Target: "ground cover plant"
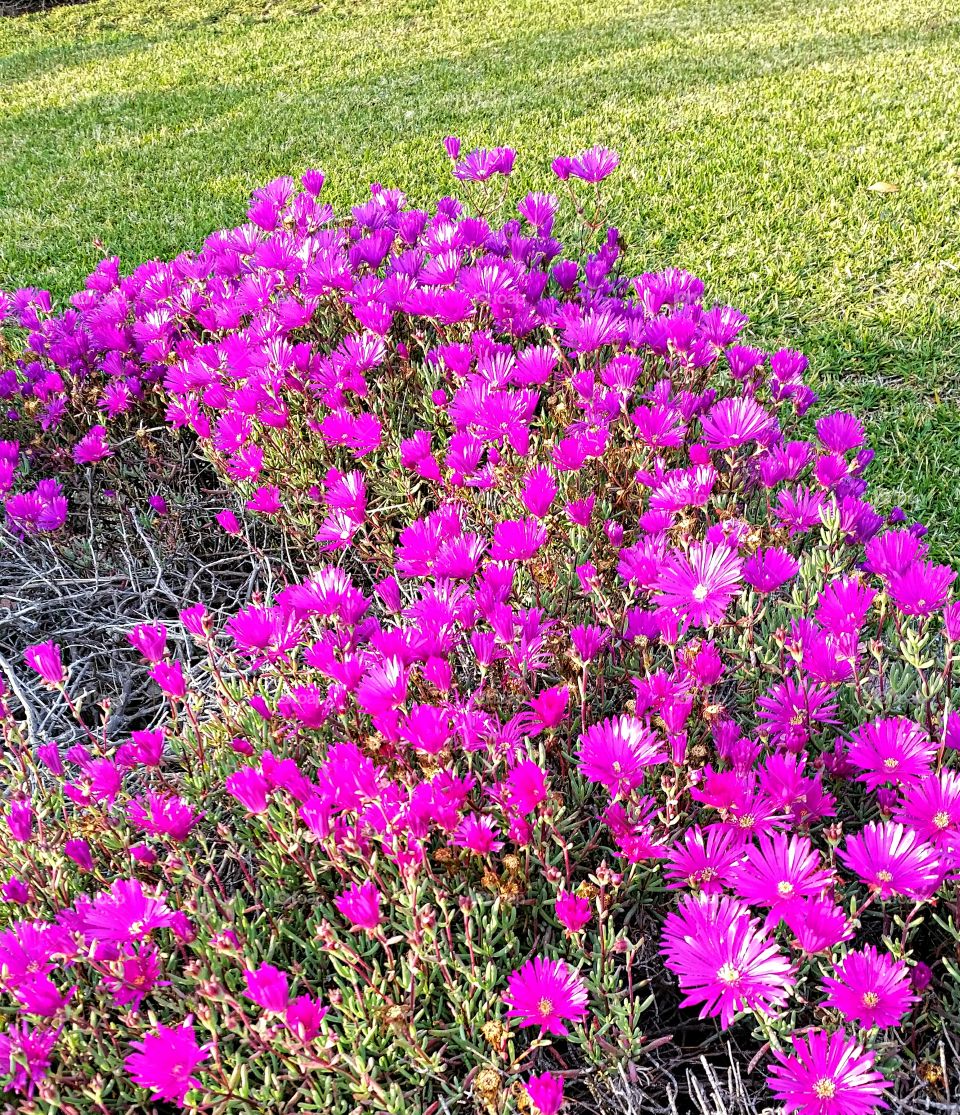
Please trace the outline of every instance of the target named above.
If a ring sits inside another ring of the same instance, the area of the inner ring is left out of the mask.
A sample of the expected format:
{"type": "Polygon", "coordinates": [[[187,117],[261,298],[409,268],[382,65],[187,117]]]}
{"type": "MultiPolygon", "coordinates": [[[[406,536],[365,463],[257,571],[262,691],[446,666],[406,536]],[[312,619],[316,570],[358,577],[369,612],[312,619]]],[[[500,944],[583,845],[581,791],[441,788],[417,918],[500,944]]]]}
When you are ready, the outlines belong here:
{"type": "Polygon", "coordinates": [[[960,320],[960,253],[960,11],[942,0],[697,0],[576,3],[554,0],[98,0],[0,23],[0,288],[35,284],[64,302],[103,255],[119,255],[124,273],[151,258],[167,258],[242,219],[244,200],[262,182],[320,164],[329,173],[329,200],[344,213],[372,180],[403,187],[417,204],[428,205],[447,189],[439,141],[449,131],[524,151],[514,176],[521,190],[549,191],[548,169],[553,153],[601,143],[621,149],[621,173],[611,186],[621,233],[640,272],[681,263],[706,281],[714,299],[750,309],[752,338],[762,346],[799,348],[810,358],[810,382],[829,406],[861,415],[878,456],[871,479],[878,499],[907,505],[932,528],[930,543],[936,560],[960,563],[960,320]]]}
{"type": "Polygon", "coordinates": [[[949,1100],[960,1010],[956,879],[960,844],[960,716],[951,702],[960,622],[953,569],[930,558],[924,526],[867,498],[873,455],[858,416],[818,406],[800,351],[749,344],[748,320],[684,270],[631,271],[608,201],[620,157],[602,146],[553,160],[554,192],[511,194],[517,155],[510,147],[468,150],[453,136],[443,143],[458,191],[423,209],[378,184],[347,213],[330,206],[319,170],[258,188],[242,225],[210,235],[200,249],[123,274],[116,258],[104,260],[62,311],[33,287],[4,294],[4,549],[42,574],[51,562],[113,574],[130,543],[163,564],[192,535],[197,569],[231,551],[242,580],[183,575],[124,636],[129,671],[151,685],[119,722],[93,682],[76,676],[90,648],[47,637],[26,644],[3,693],[4,779],[0,1064],[12,1109],[27,1112],[204,1111],[587,1111],[626,1091],[639,1110],[676,1106],[676,1072],[726,1038],[738,1045],[747,1101],[822,1115],[949,1100]]]}

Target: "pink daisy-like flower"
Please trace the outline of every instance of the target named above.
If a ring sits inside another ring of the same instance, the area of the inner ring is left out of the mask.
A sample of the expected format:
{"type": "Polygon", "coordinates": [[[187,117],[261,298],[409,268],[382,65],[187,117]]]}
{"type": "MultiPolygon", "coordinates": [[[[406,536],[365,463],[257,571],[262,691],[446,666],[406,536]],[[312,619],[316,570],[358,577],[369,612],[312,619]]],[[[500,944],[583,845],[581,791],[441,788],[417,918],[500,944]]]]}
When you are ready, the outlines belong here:
{"type": "Polygon", "coordinates": [[[836,723],[837,704],[833,691],[829,686],[816,683],[801,675],[797,681],[790,677],[772,687],[765,696],[757,699],[761,730],[770,736],[771,741],[789,750],[798,751],[810,738],[817,725],[836,723]]]}
{"type": "Polygon", "coordinates": [[[519,1019],[521,1027],[536,1026],[548,1033],[562,1036],[567,1034],[566,1022],[579,1022],[586,1016],[587,988],[583,981],[565,962],[537,957],[531,960],[510,975],[503,1000],[508,1009],[506,1017],[519,1019]]]}
{"type": "Polygon", "coordinates": [[[461,820],[450,841],[453,846],[463,848],[481,856],[500,851],[503,847],[503,842],[497,839],[499,832],[492,816],[469,813],[461,820]]]}
{"type": "Polygon", "coordinates": [[[799,570],[799,565],[795,558],[785,550],[778,548],[760,549],[743,563],[743,580],[761,594],[768,594],[774,592],[796,576],[799,570]]]}
{"type": "Polygon", "coordinates": [[[547,540],[547,530],[535,517],[518,520],[510,520],[498,523],[495,528],[491,552],[492,560],[511,562],[527,560],[533,556],[547,540]]]}
{"type": "Polygon", "coordinates": [[[375,884],[369,880],[361,884],[355,883],[334,900],[336,908],[353,926],[371,931],[377,928],[381,922],[380,903],[381,896],[375,884]]]}
{"type": "Polygon", "coordinates": [[[146,893],[137,879],[117,879],[109,889],[100,893],[90,902],[77,907],[81,918],[80,929],[89,940],[108,943],[121,943],[140,942],[154,930],[177,926],[177,915],[167,906],[163,892],[146,893]]]}
{"type": "Polygon", "coordinates": [[[771,1092],[783,1102],[787,1113],[799,1112],[803,1115],[871,1115],[879,1107],[884,1106],[883,1093],[890,1085],[874,1067],[874,1055],[841,1031],[829,1035],[822,1031],[814,1031],[806,1035],[792,1038],[793,1054],[774,1051],[777,1063],[771,1066],[769,1076],[771,1092]]]}
{"type": "Polygon", "coordinates": [[[617,152],[602,146],[597,145],[568,159],[566,168],[569,176],[578,178],[591,183],[598,183],[610,175],[619,166],[619,156],[617,152]]]}
{"type": "Polygon", "coordinates": [[[941,882],[943,874],[935,848],[922,840],[917,832],[899,823],[888,821],[883,823],[871,822],[858,834],[847,838],[846,849],[837,853],[843,863],[884,900],[895,895],[921,900],[931,897],[941,882]]]}
{"type": "Polygon", "coordinates": [[[929,777],[904,789],[902,799],[894,812],[894,819],[917,831],[922,838],[941,848],[955,845],[960,834],[960,772],[944,768],[937,777],[929,777]]]}
{"type": "Polygon", "coordinates": [[[758,920],[751,917],[748,908],[733,898],[715,895],[705,896],[685,895],[681,901],[679,909],[668,916],[664,925],[662,952],[666,958],[666,966],[676,974],[685,997],[681,1006],[702,1004],[700,1017],[719,1016],[722,1027],[728,1028],[737,1013],[748,1009],[765,1013],[785,1002],[793,985],[792,967],[788,959],[781,954],[777,945],[761,928],[758,920]]]}
{"type": "Polygon", "coordinates": [[[905,963],[887,954],[880,954],[873,945],[867,945],[862,950],[850,952],[836,965],[836,977],[826,977],[823,982],[827,994],[825,1005],[838,1009],[846,1021],[868,1028],[875,1027],[886,1028],[899,1024],[917,998],[913,993],[908,969],[905,963]]]}
{"type": "Polygon", "coordinates": [[[877,719],[862,726],[855,735],[848,751],[848,760],[863,772],[858,776],[858,780],[864,782],[869,790],[873,790],[885,783],[915,784],[929,777],[932,765],[937,753],[937,745],[919,725],[903,717],[877,719]]]}
{"type": "Polygon", "coordinates": [[[815,423],[816,434],[822,445],[831,452],[843,454],[864,444],[865,434],[863,423],[853,415],[842,411],[820,417],[815,423]]]}
{"type": "Polygon", "coordinates": [[[708,413],[701,418],[704,442],[710,447],[721,449],[735,448],[753,441],[767,442],[777,434],[776,418],[750,395],[739,395],[725,398],[716,403],[708,413]]]}
{"type": "Polygon", "coordinates": [[[555,910],[558,919],[567,930],[573,933],[579,932],[592,918],[592,908],[590,902],[586,899],[569,892],[565,892],[556,899],[555,910]]]}
{"type": "Polygon", "coordinates": [[[536,1115],[557,1115],[563,1105],[564,1099],[564,1084],[563,1079],[548,1072],[539,1075],[530,1077],[525,1086],[528,1095],[536,1115]]]}
{"type": "Polygon", "coordinates": [[[801,900],[783,907],[783,919],[796,939],[797,946],[807,955],[811,956],[833,948],[841,942],[852,938],[853,932],[844,910],[831,899],[823,897],[815,899],[801,900]]]}
{"type": "Polygon", "coordinates": [[[948,566],[922,561],[915,561],[903,571],[890,576],[887,591],[899,611],[905,615],[916,616],[927,616],[942,608],[947,600],[951,586],[956,578],[956,572],[948,566]]]}
{"type": "Polygon", "coordinates": [[[35,1028],[22,1020],[9,1026],[0,1035],[0,1073],[11,1078],[5,1087],[6,1091],[12,1090],[31,1099],[38,1085],[44,1080],[50,1067],[52,1052],[60,1033],[60,1029],[47,1029],[35,1028]]]}
{"type": "Polygon", "coordinates": [[[60,646],[51,640],[43,643],[31,645],[24,649],[24,659],[29,667],[34,670],[47,685],[54,686],[62,684],[65,679],[64,669],[62,664],[60,646]]]}
{"type": "Polygon", "coordinates": [[[831,884],[833,877],[830,871],[822,868],[819,855],[808,837],[776,833],[771,836],[761,836],[757,844],[746,848],[744,861],[736,867],[732,874],[732,885],[737,894],[750,904],[771,908],[773,919],[778,918],[780,908],[799,899],[817,897],[831,884]]]}
{"type": "Polygon", "coordinates": [[[724,826],[713,825],[702,831],[698,825],[684,833],[682,846],[678,841],[668,847],[664,871],[670,889],[688,888],[706,894],[720,893],[729,882],[731,868],[742,857],[742,841],[738,834],[724,826]]]}
{"type": "Polygon", "coordinates": [[[267,1011],[274,1013],[284,1012],[289,1004],[288,974],[264,961],[257,969],[245,969],[246,996],[267,1011]]]}
{"type": "Polygon", "coordinates": [[[642,783],[646,766],[664,763],[667,757],[653,731],[634,716],[624,715],[618,718],[610,718],[592,726],[581,736],[578,757],[581,773],[590,781],[604,785],[612,795],[628,793],[642,783]]]}
{"type": "Polygon", "coordinates": [[[712,625],[722,620],[728,606],[738,591],[742,573],[742,565],[736,551],[724,544],[716,545],[709,542],[692,543],[687,554],[676,552],[667,556],[657,582],[656,603],[673,610],[696,625],[712,625]]]}
{"type": "Polygon", "coordinates": [[[192,1018],[188,1017],[181,1026],[174,1028],[157,1023],[156,1032],[146,1034],[141,1041],[130,1043],[135,1051],[124,1060],[125,1068],[135,1083],[152,1091],[151,1099],[169,1101],[183,1107],[187,1092],[200,1086],[200,1082],[192,1075],[197,1066],[207,1059],[210,1045],[198,1046],[194,1028],[191,1024],[192,1018]]]}

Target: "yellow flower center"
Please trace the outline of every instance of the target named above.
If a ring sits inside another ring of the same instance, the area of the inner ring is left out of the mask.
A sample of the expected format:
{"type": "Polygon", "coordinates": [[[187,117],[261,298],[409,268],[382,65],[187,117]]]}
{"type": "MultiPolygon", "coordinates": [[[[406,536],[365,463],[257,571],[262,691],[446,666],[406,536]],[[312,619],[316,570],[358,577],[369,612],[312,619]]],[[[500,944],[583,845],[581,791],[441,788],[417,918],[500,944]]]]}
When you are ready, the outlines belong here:
{"type": "Polygon", "coordinates": [[[782,897],[787,897],[794,893],[794,885],[790,882],[785,880],[778,883],[777,888],[778,894],[782,897]]]}
{"type": "Polygon", "coordinates": [[[709,590],[705,585],[699,584],[692,590],[691,596],[698,602],[703,602],[707,597],[709,590]]]}
{"type": "Polygon", "coordinates": [[[896,758],[890,757],[884,760],[884,767],[891,770],[897,768],[899,762],[896,758]]]}
{"type": "Polygon", "coordinates": [[[551,1000],[543,996],[539,1001],[537,1005],[537,1009],[541,1016],[545,1018],[553,1014],[553,1005],[551,1000]]]}
{"type": "Polygon", "coordinates": [[[869,991],[862,996],[862,1003],[865,1007],[872,1008],[876,1007],[880,1001],[877,992],[869,991]]]}
{"type": "Polygon", "coordinates": [[[938,811],[933,818],[933,822],[938,829],[945,829],[950,823],[950,816],[944,811],[938,811]]]}
{"type": "Polygon", "coordinates": [[[886,870],[881,870],[877,872],[877,878],[880,882],[887,883],[891,882],[893,878],[892,874],[886,870]]]}
{"type": "Polygon", "coordinates": [[[836,1085],[834,1081],[822,1076],[815,1082],[813,1090],[818,1099],[832,1099],[836,1093],[836,1085]]]}
{"type": "Polygon", "coordinates": [[[726,963],[717,971],[717,977],[723,984],[732,985],[739,981],[740,977],[740,971],[730,963],[726,963]]]}

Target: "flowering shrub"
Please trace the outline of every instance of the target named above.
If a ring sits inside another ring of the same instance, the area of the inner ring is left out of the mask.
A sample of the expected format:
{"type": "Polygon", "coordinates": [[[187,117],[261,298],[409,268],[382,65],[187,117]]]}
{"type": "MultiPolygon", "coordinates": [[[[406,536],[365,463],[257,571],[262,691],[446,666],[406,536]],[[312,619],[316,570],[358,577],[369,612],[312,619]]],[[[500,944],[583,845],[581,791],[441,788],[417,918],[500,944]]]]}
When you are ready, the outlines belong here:
{"type": "MultiPolygon", "coordinates": [[[[628,277],[616,228],[607,228],[601,184],[618,162],[603,148],[554,162],[587,246],[567,258],[554,234],[559,198],[529,193],[513,219],[497,219],[515,159],[509,148],[465,154],[451,137],[445,146],[475,208],[448,196],[427,212],[380,186],[344,220],[321,201],[322,173],[279,179],[255,193],[244,226],[212,235],[201,250],[121,276],[106,260],[61,314],[36,290],[7,296],[8,361],[0,380],[11,435],[0,447],[8,543],[71,546],[103,486],[133,497],[151,465],[143,434],[200,450],[220,485],[193,532],[247,538],[262,518],[283,541],[289,569],[239,607],[197,598],[130,630],[128,651],[166,698],[164,721],[117,734],[74,682],[70,645],[51,637],[28,645],[2,704],[5,778],[1,1073],[19,1111],[441,1112],[460,1099],[482,1112],[574,1110],[620,1064],[650,1068],[731,1027],[768,1065],[768,1090],[789,1112],[870,1113],[900,1088],[947,1086],[938,1065],[960,1019],[956,874],[960,858],[960,719],[951,702],[960,605],[950,601],[954,572],[927,560],[923,528],[867,502],[865,430],[849,413],[815,417],[803,355],[742,344],[743,314],[703,302],[703,284],[682,270],[628,277]],[[73,735],[48,739],[24,710],[44,690],[75,715],[73,735]]],[[[177,476],[150,502],[149,530],[177,511],[177,476]]]]}

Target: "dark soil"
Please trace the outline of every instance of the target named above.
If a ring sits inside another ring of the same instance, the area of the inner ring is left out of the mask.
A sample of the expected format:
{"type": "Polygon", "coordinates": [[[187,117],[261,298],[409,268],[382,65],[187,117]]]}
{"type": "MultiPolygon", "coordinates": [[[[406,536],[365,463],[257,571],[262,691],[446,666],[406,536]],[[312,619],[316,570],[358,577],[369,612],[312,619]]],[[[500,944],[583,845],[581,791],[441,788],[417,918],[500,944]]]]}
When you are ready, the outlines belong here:
{"type": "Polygon", "coordinates": [[[7,17],[14,17],[31,13],[47,11],[57,7],[69,4],[79,4],[88,2],[88,0],[0,0],[0,18],[7,17]]]}

